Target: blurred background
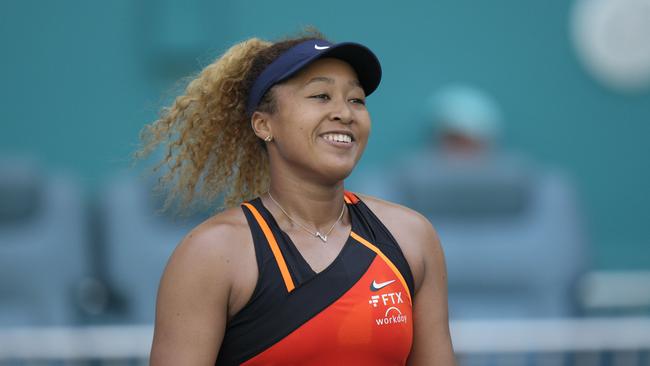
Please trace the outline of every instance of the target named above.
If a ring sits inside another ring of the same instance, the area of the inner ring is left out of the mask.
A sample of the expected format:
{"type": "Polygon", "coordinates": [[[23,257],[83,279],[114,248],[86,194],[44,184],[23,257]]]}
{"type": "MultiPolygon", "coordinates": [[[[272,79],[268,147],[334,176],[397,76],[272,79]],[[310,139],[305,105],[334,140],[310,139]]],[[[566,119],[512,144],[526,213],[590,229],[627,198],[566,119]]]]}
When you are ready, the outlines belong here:
{"type": "Polygon", "coordinates": [[[650,0],[495,1],[477,2],[446,0],[414,3],[330,1],[326,3],[245,1],[171,0],[52,1],[6,0],[0,2],[0,106],[0,364],[20,364],[24,361],[95,363],[101,360],[145,362],[150,342],[156,287],[167,257],[188,229],[210,214],[205,212],[184,219],[156,213],[163,198],[151,194],[153,179],[143,174],[152,162],[132,166],[131,154],[138,148],[138,134],[182,88],[186,81],[233,44],[250,37],[275,40],[312,24],[334,41],[356,41],[368,45],[380,58],[384,73],[381,87],[367,100],[373,121],[372,137],[363,159],[347,183],[348,188],[405,204],[428,216],[439,232],[447,258],[452,333],[461,364],[491,365],[570,364],[650,365],[650,96],[650,0]]]}

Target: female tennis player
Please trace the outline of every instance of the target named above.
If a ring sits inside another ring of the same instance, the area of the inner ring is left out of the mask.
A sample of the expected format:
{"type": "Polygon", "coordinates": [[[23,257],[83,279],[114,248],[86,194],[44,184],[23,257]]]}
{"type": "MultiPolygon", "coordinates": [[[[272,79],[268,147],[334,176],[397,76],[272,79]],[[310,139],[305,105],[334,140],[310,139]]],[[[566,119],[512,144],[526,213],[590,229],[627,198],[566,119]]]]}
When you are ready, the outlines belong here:
{"type": "Polygon", "coordinates": [[[168,153],[162,163],[170,166],[165,179],[172,185],[173,197],[187,203],[197,198],[208,202],[224,197],[227,208],[193,229],[176,248],[163,274],[158,295],[151,365],[162,365],[451,365],[455,364],[448,325],[445,263],[437,235],[429,222],[416,212],[392,203],[346,191],[343,182],[357,164],[368,141],[371,123],[365,99],[380,85],[381,67],[374,53],[358,43],[331,43],[321,36],[309,35],[273,43],[252,39],[235,45],[197,76],[160,119],[144,129],[145,153],[160,144],[166,145],[168,153]]]}

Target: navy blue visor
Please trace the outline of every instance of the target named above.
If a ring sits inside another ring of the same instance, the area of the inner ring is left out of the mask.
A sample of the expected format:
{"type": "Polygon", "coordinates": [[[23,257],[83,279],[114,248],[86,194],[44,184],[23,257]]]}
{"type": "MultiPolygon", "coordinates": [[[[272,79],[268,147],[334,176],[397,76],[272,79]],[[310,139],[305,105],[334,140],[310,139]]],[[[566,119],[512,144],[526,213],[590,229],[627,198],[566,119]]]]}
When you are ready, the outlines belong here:
{"type": "Polygon", "coordinates": [[[372,51],[360,44],[348,42],[333,44],[327,41],[318,39],[311,39],[298,44],[283,53],[265,69],[255,81],[250,91],[246,107],[247,115],[251,116],[265,94],[272,86],[289,78],[315,60],[326,57],[339,59],[348,63],[355,71],[366,96],[371,94],[379,86],[382,71],[379,61],[372,51]]]}

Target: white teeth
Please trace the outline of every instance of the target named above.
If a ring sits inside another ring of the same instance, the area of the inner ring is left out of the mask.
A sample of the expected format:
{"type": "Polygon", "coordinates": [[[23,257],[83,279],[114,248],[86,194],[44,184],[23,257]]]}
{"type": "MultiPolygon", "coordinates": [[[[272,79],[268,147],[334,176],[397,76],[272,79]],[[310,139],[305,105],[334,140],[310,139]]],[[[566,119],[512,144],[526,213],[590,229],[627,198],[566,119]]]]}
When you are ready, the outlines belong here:
{"type": "Polygon", "coordinates": [[[323,135],[323,139],[324,138],[331,141],[339,142],[350,143],[352,140],[351,136],[343,134],[339,134],[329,133],[331,134],[327,134],[323,135]]]}

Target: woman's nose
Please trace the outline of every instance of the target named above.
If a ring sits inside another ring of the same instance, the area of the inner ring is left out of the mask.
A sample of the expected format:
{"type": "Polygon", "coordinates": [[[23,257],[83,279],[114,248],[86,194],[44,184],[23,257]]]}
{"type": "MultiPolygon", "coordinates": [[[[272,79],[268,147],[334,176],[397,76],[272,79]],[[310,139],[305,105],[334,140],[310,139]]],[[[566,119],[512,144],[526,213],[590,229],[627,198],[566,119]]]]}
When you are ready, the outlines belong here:
{"type": "Polygon", "coordinates": [[[338,100],[332,104],[331,119],[336,120],[345,124],[353,123],[353,112],[351,109],[351,107],[346,100],[338,100]]]}

